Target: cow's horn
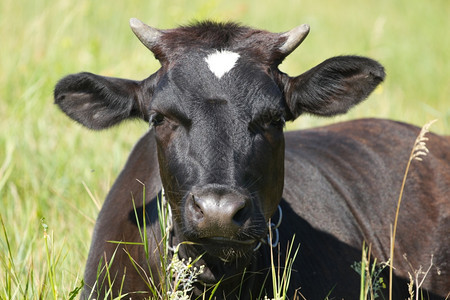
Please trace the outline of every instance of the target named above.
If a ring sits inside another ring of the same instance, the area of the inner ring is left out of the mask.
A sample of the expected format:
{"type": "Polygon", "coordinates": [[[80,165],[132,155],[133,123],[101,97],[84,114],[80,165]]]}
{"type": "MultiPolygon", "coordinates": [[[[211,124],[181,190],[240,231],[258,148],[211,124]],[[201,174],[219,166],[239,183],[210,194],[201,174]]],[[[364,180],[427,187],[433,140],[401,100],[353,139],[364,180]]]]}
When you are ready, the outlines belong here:
{"type": "Polygon", "coordinates": [[[286,37],[288,37],[287,38],[284,44],[280,47],[280,51],[284,54],[287,55],[291,53],[293,51],[301,44],[308,34],[310,29],[309,25],[305,24],[303,24],[287,32],[281,34],[281,36],[286,37]]]}
{"type": "Polygon", "coordinates": [[[133,19],[130,19],[130,26],[132,30],[134,33],[138,38],[149,50],[153,51],[155,46],[158,44],[159,39],[161,35],[161,32],[157,29],[151,27],[147,25],[141,21],[135,18],[131,18],[133,19]]]}

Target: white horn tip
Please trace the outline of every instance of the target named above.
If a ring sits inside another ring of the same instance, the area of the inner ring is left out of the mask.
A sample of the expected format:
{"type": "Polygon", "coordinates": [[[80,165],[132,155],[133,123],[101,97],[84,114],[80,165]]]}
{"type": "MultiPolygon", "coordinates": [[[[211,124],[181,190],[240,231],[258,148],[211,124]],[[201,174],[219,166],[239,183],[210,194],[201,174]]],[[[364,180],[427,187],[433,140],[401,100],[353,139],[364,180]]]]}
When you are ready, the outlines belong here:
{"type": "Polygon", "coordinates": [[[143,25],[143,22],[136,18],[131,18],[129,22],[130,26],[130,27],[135,28],[137,28],[143,25]]]}
{"type": "Polygon", "coordinates": [[[282,35],[287,36],[287,40],[286,41],[280,48],[281,51],[288,54],[294,50],[297,46],[301,44],[301,42],[305,39],[308,34],[310,30],[310,26],[308,24],[305,24],[298,26],[287,32],[282,35]]]}
{"type": "Polygon", "coordinates": [[[309,32],[310,30],[310,26],[307,24],[303,24],[297,27],[298,28],[304,32],[309,32]]]}
{"type": "Polygon", "coordinates": [[[309,32],[310,30],[310,26],[307,24],[303,24],[294,28],[285,34],[289,36],[289,38],[296,39],[303,41],[303,40],[309,32]]]}
{"type": "Polygon", "coordinates": [[[153,51],[154,47],[158,42],[161,32],[157,29],[151,27],[147,25],[138,19],[136,18],[131,18],[129,22],[130,24],[131,29],[138,38],[146,47],[152,51],[153,51]]]}

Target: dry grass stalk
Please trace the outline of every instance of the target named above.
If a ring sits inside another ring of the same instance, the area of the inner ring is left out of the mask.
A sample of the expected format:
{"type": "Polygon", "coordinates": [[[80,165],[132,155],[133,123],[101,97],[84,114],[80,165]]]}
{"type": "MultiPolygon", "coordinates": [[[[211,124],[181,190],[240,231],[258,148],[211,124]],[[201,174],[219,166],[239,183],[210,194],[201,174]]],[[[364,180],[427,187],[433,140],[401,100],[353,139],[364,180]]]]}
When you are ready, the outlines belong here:
{"type": "Polygon", "coordinates": [[[389,299],[392,300],[392,285],[393,271],[394,255],[395,239],[398,219],[400,206],[406,181],[410,166],[413,160],[422,161],[422,157],[426,156],[429,152],[426,146],[426,142],[428,138],[424,136],[429,132],[429,129],[432,124],[438,120],[432,120],[424,125],[416,139],[409,158],[404,175],[401,187],[397,205],[393,228],[391,234],[390,264],[389,289],[389,299]]]}
{"type": "MultiPolygon", "coordinates": [[[[411,269],[414,276],[409,272],[408,273],[410,281],[408,284],[408,289],[410,296],[407,300],[414,300],[414,294],[415,296],[415,300],[419,300],[419,292],[428,274],[434,265],[433,262],[433,255],[431,255],[431,259],[430,264],[427,270],[425,271],[424,272],[421,265],[418,270],[415,270],[414,268],[408,260],[406,254],[403,255],[404,258],[408,263],[411,269]],[[414,289],[414,285],[415,287],[415,292],[414,289]]],[[[436,272],[440,273],[439,268],[436,272]]]]}

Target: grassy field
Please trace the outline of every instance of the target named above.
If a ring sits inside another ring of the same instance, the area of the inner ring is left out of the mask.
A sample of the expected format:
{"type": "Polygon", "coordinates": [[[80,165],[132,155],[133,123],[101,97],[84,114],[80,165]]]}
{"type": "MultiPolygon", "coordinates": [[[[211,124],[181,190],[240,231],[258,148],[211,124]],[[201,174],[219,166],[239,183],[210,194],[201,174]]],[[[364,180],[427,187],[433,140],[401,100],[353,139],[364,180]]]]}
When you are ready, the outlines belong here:
{"type": "Polygon", "coordinates": [[[128,25],[129,18],[136,17],[155,27],[168,28],[199,19],[231,20],[255,27],[282,32],[302,23],[310,23],[311,33],[302,46],[283,63],[281,70],[296,75],[334,55],[351,54],[370,56],[386,66],[387,80],[370,98],[347,115],[332,119],[302,117],[288,128],[302,128],[362,117],[390,118],[421,125],[432,119],[439,119],[432,129],[443,134],[450,134],[450,35],[450,5],[448,0],[418,1],[400,0],[358,1],[342,0],[274,1],[200,0],[104,1],[1,0],[0,7],[0,214],[3,225],[0,234],[0,299],[47,298],[68,298],[70,291],[80,284],[95,219],[105,195],[124,163],[133,144],[145,132],[147,125],[143,123],[127,123],[103,132],[89,131],[69,120],[53,104],[53,87],[59,78],[70,73],[88,71],[110,76],[141,79],[158,69],[158,63],[132,33],[128,25]],[[46,245],[51,247],[53,261],[48,261],[46,245]]]}

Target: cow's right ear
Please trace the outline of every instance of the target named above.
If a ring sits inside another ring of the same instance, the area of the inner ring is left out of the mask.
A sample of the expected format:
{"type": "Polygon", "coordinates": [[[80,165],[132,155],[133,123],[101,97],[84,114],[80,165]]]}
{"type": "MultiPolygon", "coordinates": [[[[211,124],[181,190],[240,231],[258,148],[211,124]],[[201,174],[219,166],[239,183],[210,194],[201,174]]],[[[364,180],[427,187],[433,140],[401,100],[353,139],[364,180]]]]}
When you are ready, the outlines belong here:
{"type": "Polygon", "coordinates": [[[66,76],[57,83],[54,92],[55,103],[71,118],[89,128],[97,130],[107,128],[117,124],[126,119],[135,118],[139,118],[148,121],[148,109],[154,87],[155,75],[143,81],[136,81],[124,79],[99,76],[91,73],[79,73],[66,76]]]}

